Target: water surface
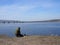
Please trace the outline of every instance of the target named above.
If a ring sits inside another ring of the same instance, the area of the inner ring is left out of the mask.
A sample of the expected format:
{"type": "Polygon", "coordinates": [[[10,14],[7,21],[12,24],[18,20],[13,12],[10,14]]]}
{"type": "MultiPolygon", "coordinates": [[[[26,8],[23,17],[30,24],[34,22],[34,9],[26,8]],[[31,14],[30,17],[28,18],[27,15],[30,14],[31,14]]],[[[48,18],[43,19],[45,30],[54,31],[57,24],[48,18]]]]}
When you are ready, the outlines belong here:
{"type": "Polygon", "coordinates": [[[59,35],[60,37],[60,22],[42,22],[40,23],[7,23],[9,24],[5,23],[6,24],[1,23],[0,26],[0,34],[5,34],[11,36],[15,36],[15,32],[18,27],[21,27],[21,32],[22,34],[33,35],[51,35],[51,34],[55,35],[59,35]]]}

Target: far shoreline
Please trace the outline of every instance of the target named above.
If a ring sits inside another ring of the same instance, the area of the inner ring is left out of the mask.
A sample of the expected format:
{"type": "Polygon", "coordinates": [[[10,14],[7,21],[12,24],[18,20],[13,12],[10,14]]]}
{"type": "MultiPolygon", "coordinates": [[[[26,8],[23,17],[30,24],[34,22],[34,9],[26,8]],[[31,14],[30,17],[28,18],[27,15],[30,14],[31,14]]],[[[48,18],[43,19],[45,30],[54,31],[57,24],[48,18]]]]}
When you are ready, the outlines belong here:
{"type": "Polygon", "coordinates": [[[48,20],[38,21],[22,21],[10,20],[0,20],[0,23],[35,23],[46,22],[60,22],[60,19],[50,19],[52,20],[48,20]]]}

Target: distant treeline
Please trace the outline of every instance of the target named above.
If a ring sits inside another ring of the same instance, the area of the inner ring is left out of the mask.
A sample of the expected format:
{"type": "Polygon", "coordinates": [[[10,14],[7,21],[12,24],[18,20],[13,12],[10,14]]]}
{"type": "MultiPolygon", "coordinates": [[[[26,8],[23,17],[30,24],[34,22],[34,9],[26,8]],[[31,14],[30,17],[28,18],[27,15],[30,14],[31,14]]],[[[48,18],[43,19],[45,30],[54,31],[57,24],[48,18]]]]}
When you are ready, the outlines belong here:
{"type": "Polygon", "coordinates": [[[50,20],[40,21],[20,21],[8,20],[0,20],[0,23],[30,23],[41,22],[60,22],[60,19],[52,19],[54,20],[50,20]]]}

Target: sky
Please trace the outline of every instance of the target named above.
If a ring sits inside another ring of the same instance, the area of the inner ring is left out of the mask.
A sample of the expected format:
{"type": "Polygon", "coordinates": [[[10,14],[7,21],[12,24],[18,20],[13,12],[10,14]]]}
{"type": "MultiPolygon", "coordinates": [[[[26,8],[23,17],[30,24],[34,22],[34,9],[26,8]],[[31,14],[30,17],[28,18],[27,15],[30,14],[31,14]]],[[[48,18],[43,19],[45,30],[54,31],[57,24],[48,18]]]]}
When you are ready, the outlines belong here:
{"type": "Polygon", "coordinates": [[[0,0],[0,20],[13,20],[26,21],[38,21],[45,20],[56,19],[60,19],[60,0],[0,0]]]}

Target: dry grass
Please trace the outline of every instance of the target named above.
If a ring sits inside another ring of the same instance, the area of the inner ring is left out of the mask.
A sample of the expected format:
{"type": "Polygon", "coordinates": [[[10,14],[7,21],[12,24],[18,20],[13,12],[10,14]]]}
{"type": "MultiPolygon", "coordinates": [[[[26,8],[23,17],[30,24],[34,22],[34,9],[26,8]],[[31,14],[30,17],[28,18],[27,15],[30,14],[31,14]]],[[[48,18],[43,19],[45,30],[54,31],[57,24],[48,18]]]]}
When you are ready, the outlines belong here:
{"type": "Polygon", "coordinates": [[[3,38],[3,37],[4,36],[0,37],[0,45],[60,45],[60,36],[27,36],[19,38],[16,37],[12,38],[7,37],[3,38]]]}

